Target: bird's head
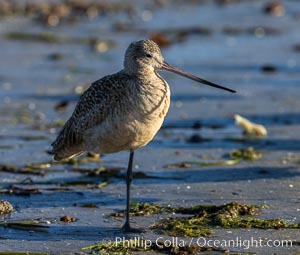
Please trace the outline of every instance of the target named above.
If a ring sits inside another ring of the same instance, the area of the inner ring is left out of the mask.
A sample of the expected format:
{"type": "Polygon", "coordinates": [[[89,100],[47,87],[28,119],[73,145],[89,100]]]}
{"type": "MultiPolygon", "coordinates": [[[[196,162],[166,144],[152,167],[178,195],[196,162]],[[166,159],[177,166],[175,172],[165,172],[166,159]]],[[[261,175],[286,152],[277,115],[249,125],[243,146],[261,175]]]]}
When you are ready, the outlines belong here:
{"type": "Polygon", "coordinates": [[[235,93],[236,91],[217,84],[213,83],[201,78],[181,70],[165,62],[160,50],[157,44],[151,40],[142,40],[135,42],[131,43],[126,51],[125,55],[124,64],[124,68],[125,72],[129,74],[136,75],[140,74],[147,75],[147,73],[156,71],[157,70],[166,70],[180,75],[195,81],[217,88],[229,91],[230,92],[235,93]]]}
{"type": "Polygon", "coordinates": [[[136,73],[141,70],[145,70],[153,71],[159,69],[161,69],[164,62],[164,59],[161,53],[160,49],[156,43],[151,40],[141,40],[136,42],[131,43],[126,51],[125,55],[124,64],[125,71],[132,73],[136,73]]]}

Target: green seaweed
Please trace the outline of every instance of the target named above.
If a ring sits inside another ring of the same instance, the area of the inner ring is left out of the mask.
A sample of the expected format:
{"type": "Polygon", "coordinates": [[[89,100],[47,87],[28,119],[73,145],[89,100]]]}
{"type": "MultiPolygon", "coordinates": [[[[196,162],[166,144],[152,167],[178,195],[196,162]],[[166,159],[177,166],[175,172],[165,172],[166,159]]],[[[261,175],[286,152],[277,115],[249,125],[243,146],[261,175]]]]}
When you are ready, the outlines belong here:
{"type": "Polygon", "coordinates": [[[103,255],[114,255],[133,254],[130,252],[139,251],[145,251],[145,249],[140,247],[137,247],[133,245],[130,245],[131,241],[133,244],[133,241],[135,240],[132,239],[128,240],[129,244],[128,245],[124,245],[121,243],[112,242],[106,243],[101,243],[97,245],[86,247],[82,248],[82,250],[87,251],[85,250],[90,250],[94,253],[98,252],[96,253],[103,255]]]}
{"type": "Polygon", "coordinates": [[[232,151],[229,155],[230,159],[235,160],[239,160],[254,161],[259,159],[262,157],[262,153],[256,150],[252,147],[250,147],[246,148],[232,151]]]}
{"type": "Polygon", "coordinates": [[[0,165],[0,171],[5,172],[7,172],[19,174],[25,174],[40,175],[44,176],[46,173],[45,171],[41,169],[42,168],[46,168],[43,164],[40,169],[38,166],[38,165],[29,164],[22,167],[18,167],[13,165],[0,165]]]}
{"type": "Polygon", "coordinates": [[[36,188],[25,188],[19,187],[14,185],[14,186],[9,187],[4,189],[0,189],[0,194],[16,195],[21,196],[29,196],[33,194],[41,194],[40,189],[36,188]]]}
{"type": "Polygon", "coordinates": [[[36,136],[22,135],[23,136],[19,136],[18,138],[25,141],[33,141],[46,140],[49,138],[45,136],[40,135],[42,136],[36,136]]]}
{"type": "Polygon", "coordinates": [[[101,188],[102,188],[108,185],[110,183],[106,181],[99,183],[96,187],[100,189],[101,188]]]}
{"type": "Polygon", "coordinates": [[[210,237],[214,235],[214,232],[209,229],[209,227],[203,218],[192,217],[190,218],[173,218],[165,219],[161,220],[153,226],[152,225],[152,229],[156,230],[159,234],[165,234],[173,236],[197,237],[199,236],[210,237]]]}
{"type": "Polygon", "coordinates": [[[16,146],[8,145],[0,145],[0,150],[5,150],[14,149],[15,147],[16,146]]]}
{"type": "Polygon", "coordinates": [[[83,186],[94,185],[95,183],[95,181],[89,180],[73,180],[75,181],[70,181],[59,184],[63,187],[70,186],[83,186]]]}
{"type": "Polygon", "coordinates": [[[163,242],[159,242],[150,240],[143,240],[139,242],[135,239],[129,239],[119,242],[114,242],[102,243],[95,245],[82,248],[83,251],[91,250],[92,254],[111,255],[121,255],[140,254],[137,252],[153,252],[161,254],[180,255],[185,255],[189,254],[194,255],[204,252],[209,252],[216,251],[224,253],[226,251],[220,248],[214,247],[199,246],[194,244],[177,245],[174,242],[173,245],[167,245],[163,242]]]}
{"type": "Polygon", "coordinates": [[[209,161],[204,162],[192,161],[186,161],[172,164],[168,164],[163,167],[166,168],[187,168],[193,165],[196,166],[206,167],[217,166],[228,166],[237,164],[241,161],[238,159],[228,159],[230,160],[220,161],[215,161],[217,162],[212,161],[208,162],[209,161]]]}
{"type": "MultiPolygon", "coordinates": [[[[120,167],[106,167],[102,166],[97,168],[91,169],[84,168],[78,167],[74,167],[73,166],[72,171],[80,172],[87,175],[87,176],[91,176],[93,177],[95,176],[100,177],[106,179],[113,178],[124,179],[124,174],[121,172],[122,168],[120,167]]],[[[133,173],[133,177],[138,179],[157,178],[154,176],[150,176],[143,172],[138,171],[138,172],[133,173]]]]}
{"type": "Polygon", "coordinates": [[[45,228],[48,228],[48,226],[39,224],[34,221],[22,221],[16,222],[17,221],[13,222],[8,222],[0,223],[0,226],[4,226],[5,227],[17,229],[31,231],[43,232],[47,232],[49,231],[45,228]]]}
{"type": "Polygon", "coordinates": [[[186,161],[170,164],[165,165],[164,168],[188,168],[192,166],[208,167],[219,166],[228,166],[235,165],[239,163],[244,160],[247,161],[254,161],[259,159],[262,157],[262,153],[257,151],[252,147],[248,147],[243,149],[235,150],[229,153],[229,159],[222,161],[192,161],[186,161]]]}
{"type": "MultiPolygon", "coordinates": [[[[207,236],[213,236],[214,232],[209,227],[236,228],[251,228],[270,229],[293,228],[299,228],[299,223],[289,223],[283,219],[262,219],[254,217],[260,213],[260,209],[269,207],[252,205],[235,202],[228,203],[223,205],[197,205],[186,208],[184,207],[177,207],[163,206],[155,204],[132,202],[130,208],[130,216],[147,216],[155,214],[165,214],[184,215],[179,217],[164,218],[150,228],[162,234],[167,234],[173,236],[184,236],[188,237],[207,236]]],[[[122,211],[110,214],[110,216],[117,217],[124,217],[125,211],[122,211]]]]}
{"type": "Polygon", "coordinates": [[[120,172],[123,169],[119,167],[102,167],[104,166],[87,171],[87,175],[90,176],[97,176],[105,179],[110,178],[123,178],[123,177],[120,172]]]}
{"type": "Polygon", "coordinates": [[[299,228],[299,223],[289,223],[283,219],[262,219],[251,217],[249,216],[259,215],[259,208],[258,206],[243,204],[234,202],[223,205],[215,206],[216,205],[195,206],[188,208],[174,208],[174,213],[188,214],[192,214],[192,217],[186,217],[163,219],[153,226],[152,229],[164,234],[168,234],[174,236],[183,236],[196,237],[200,235],[205,236],[212,236],[213,232],[209,228],[210,226],[214,227],[231,228],[251,228],[270,229],[293,228],[299,228]]]}
{"type": "MultiPolygon", "coordinates": [[[[147,216],[155,214],[165,213],[169,213],[174,211],[174,209],[170,207],[164,207],[158,204],[140,203],[133,201],[131,201],[130,208],[130,216],[147,216]]],[[[115,213],[110,214],[110,216],[117,217],[124,217],[125,213],[124,209],[120,211],[115,213]]]]}
{"type": "Polygon", "coordinates": [[[66,39],[60,37],[51,33],[45,32],[37,34],[21,32],[10,32],[6,34],[5,33],[5,38],[12,40],[32,41],[46,42],[49,43],[58,43],[65,42],[66,39]]]}

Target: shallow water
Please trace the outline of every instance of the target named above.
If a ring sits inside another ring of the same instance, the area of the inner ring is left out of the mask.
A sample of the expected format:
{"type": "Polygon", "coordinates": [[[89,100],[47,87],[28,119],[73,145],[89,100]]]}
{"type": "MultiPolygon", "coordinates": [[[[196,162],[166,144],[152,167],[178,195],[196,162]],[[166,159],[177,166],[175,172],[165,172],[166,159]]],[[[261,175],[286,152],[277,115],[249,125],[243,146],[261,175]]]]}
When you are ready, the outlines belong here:
{"type": "MultiPolygon", "coordinates": [[[[168,62],[194,74],[237,90],[237,95],[207,87],[169,73],[162,72],[172,89],[172,104],[162,129],[151,143],[137,152],[135,160],[136,171],[143,171],[152,178],[135,179],[133,187],[133,199],[143,201],[184,206],[203,203],[220,204],[231,201],[239,201],[254,204],[268,203],[272,208],[263,213],[261,217],[279,217],[299,223],[300,172],[299,165],[300,100],[300,53],[294,50],[294,46],[300,43],[300,6],[297,1],[284,1],[286,12],[283,17],[274,17],[263,12],[265,1],[248,1],[220,6],[211,1],[201,3],[164,1],[162,7],[154,3],[142,4],[138,1],[135,5],[136,14],[108,13],[90,20],[85,17],[72,24],[64,23],[54,27],[48,27],[27,17],[18,16],[1,18],[0,23],[0,141],[1,165],[12,164],[18,168],[30,163],[51,162],[51,157],[46,153],[61,127],[60,123],[70,117],[78,96],[77,92],[95,80],[122,68],[124,51],[130,42],[151,36],[155,32],[160,32],[172,41],[171,45],[161,49],[168,62]],[[203,158],[222,161],[231,150],[249,146],[261,150],[265,154],[261,160],[254,162],[244,162],[234,166],[218,167],[192,167],[188,169],[163,169],[164,165],[184,161],[199,161],[203,158]],[[239,141],[243,133],[234,124],[233,115],[237,113],[265,126],[269,132],[266,138],[239,141]],[[50,33],[59,37],[61,41],[56,43],[7,39],[7,34],[13,32],[36,33],[50,33]],[[176,29],[188,29],[192,27],[208,28],[211,34],[196,33],[178,37],[176,29]],[[87,41],[92,37],[103,41],[101,52],[97,52],[87,41]],[[64,112],[56,112],[54,106],[63,101],[69,102],[64,112]],[[197,135],[203,139],[195,143],[189,142],[192,135],[197,135]],[[268,72],[261,70],[269,66],[274,71],[268,72]],[[124,29],[119,32],[117,28],[121,23],[124,29]]],[[[17,210],[8,219],[13,220],[25,220],[42,218],[51,222],[48,233],[0,228],[0,251],[41,251],[56,254],[73,254],[85,246],[123,234],[119,230],[123,220],[103,217],[115,210],[123,208],[125,203],[125,186],[122,176],[109,179],[109,184],[100,190],[95,185],[104,182],[103,178],[89,178],[74,170],[72,165],[54,164],[49,168],[37,170],[45,171],[46,175],[9,173],[0,170],[1,199],[9,200],[17,210]],[[79,218],[77,222],[66,224],[60,222],[59,218],[67,214],[79,218]],[[62,184],[80,180],[90,181],[91,185],[69,185],[62,191],[62,184]],[[74,204],[95,203],[99,208],[81,208],[74,204]],[[5,194],[11,187],[18,187],[22,194],[5,194]],[[36,188],[40,194],[24,193],[24,188],[36,188]],[[28,176],[30,181],[26,184],[22,183],[28,176]]],[[[216,238],[240,236],[246,239],[253,235],[276,239],[292,237],[299,241],[299,230],[231,230],[219,229],[216,238]]],[[[126,168],[128,154],[124,153],[103,156],[100,163],[80,163],[75,166],[90,169],[100,165],[126,168]]],[[[287,254],[299,251],[299,246],[288,247],[251,247],[251,252],[287,254]]],[[[147,229],[159,216],[153,216],[145,219],[134,218],[134,224],[147,229]]],[[[154,238],[158,235],[149,230],[143,234],[144,238],[154,238]]],[[[238,246],[230,250],[246,251],[238,246]]]]}

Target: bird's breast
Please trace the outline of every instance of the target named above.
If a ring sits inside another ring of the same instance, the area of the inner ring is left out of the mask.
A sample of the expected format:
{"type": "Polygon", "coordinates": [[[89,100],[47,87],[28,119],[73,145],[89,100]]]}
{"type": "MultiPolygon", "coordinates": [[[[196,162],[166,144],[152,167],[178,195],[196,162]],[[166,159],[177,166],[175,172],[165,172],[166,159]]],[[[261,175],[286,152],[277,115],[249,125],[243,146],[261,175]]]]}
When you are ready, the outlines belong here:
{"type": "Polygon", "coordinates": [[[129,126],[134,133],[131,146],[133,150],[134,149],[145,145],[151,141],[162,125],[165,117],[168,111],[170,104],[170,92],[168,84],[162,78],[158,78],[157,83],[153,84],[149,83],[150,84],[145,83],[144,87],[140,88],[139,96],[137,97],[135,109],[131,112],[132,116],[132,121],[129,126]]]}
{"type": "Polygon", "coordinates": [[[94,148],[88,148],[91,150],[98,151],[104,153],[111,153],[126,150],[133,150],[145,145],[151,141],[160,128],[166,115],[170,105],[170,92],[168,84],[161,78],[157,78],[156,83],[150,82],[149,83],[145,82],[136,86],[131,93],[130,97],[123,101],[105,121],[88,132],[89,134],[89,141],[94,141],[94,143],[88,143],[94,148]]]}

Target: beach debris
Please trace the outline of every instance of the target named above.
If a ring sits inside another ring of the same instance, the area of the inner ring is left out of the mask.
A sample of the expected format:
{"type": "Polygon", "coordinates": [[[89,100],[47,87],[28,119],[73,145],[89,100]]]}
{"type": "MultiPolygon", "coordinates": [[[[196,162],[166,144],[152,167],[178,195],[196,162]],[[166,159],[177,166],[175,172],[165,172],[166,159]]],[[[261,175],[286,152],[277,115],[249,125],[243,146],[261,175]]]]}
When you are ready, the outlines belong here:
{"type": "Polygon", "coordinates": [[[20,187],[13,185],[8,188],[3,190],[0,190],[0,194],[8,194],[20,196],[29,196],[33,194],[39,194],[41,193],[40,189],[36,188],[26,188],[20,187]]]}
{"type": "Polygon", "coordinates": [[[88,176],[95,177],[93,176],[98,176],[105,179],[106,178],[123,178],[123,175],[119,172],[123,169],[120,167],[106,167],[102,166],[97,168],[83,168],[75,166],[76,167],[72,167],[72,171],[79,172],[80,172],[88,176]]]}
{"type": "Polygon", "coordinates": [[[261,67],[261,71],[265,73],[272,73],[277,71],[277,67],[271,64],[266,64],[261,67]]]}
{"type": "Polygon", "coordinates": [[[249,161],[254,161],[259,159],[262,157],[262,153],[257,151],[252,147],[249,147],[241,149],[235,150],[229,153],[229,159],[222,161],[186,161],[175,163],[168,164],[163,167],[166,168],[170,168],[168,169],[179,168],[188,168],[192,166],[208,167],[225,166],[230,166],[235,165],[239,163],[244,160],[249,161]]]}
{"type": "Polygon", "coordinates": [[[50,167],[51,166],[47,166],[45,167],[42,163],[39,167],[39,164],[28,164],[24,166],[22,166],[6,165],[0,165],[0,172],[6,172],[18,174],[26,174],[39,175],[43,176],[47,174],[46,173],[43,169],[50,167]]]}
{"type": "Polygon", "coordinates": [[[202,139],[204,138],[200,135],[198,134],[194,134],[188,138],[187,142],[192,143],[199,143],[204,141],[207,139],[202,139]]]}
{"type": "Polygon", "coordinates": [[[219,166],[229,166],[237,164],[240,162],[240,159],[228,159],[230,160],[218,161],[186,161],[170,164],[165,165],[164,168],[171,168],[169,169],[176,168],[188,168],[192,166],[208,167],[219,166]]]}
{"type": "Polygon", "coordinates": [[[4,200],[0,200],[0,215],[4,214],[8,214],[12,212],[13,212],[14,209],[10,202],[4,200]]]}
{"type": "Polygon", "coordinates": [[[77,219],[68,215],[66,215],[62,217],[61,216],[60,221],[67,223],[75,222],[77,219]]]}
{"type": "Polygon", "coordinates": [[[41,232],[47,232],[49,231],[45,228],[48,228],[48,226],[44,225],[41,224],[36,221],[12,221],[10,222],[6,222],[0,223],[0,226],[7,227],[7,228],[11,228],[23,230],[41,232]]]}
{"type": "Polygon", "coordinates": [[[285,15],[285,9],[284,5],[280,2],[278,2],[275,1],[273,2],[266,3],[265,7],[264,5],[264,13],[268,14],[273,16],[280,17],[285,15]]]}
{"type": "Polygon", "coordinates": [[[102,182],[97,185],[96,184],[96,188],[100,188],[99,189],[103,188],[109,184],[109,182],[105,181],[103,182],[102,182]]]}
{"type": "Polygon", "coordinates": [[[55,106],[55,111],[59,112],[63,112],[66,111],[67,106],[69,105],[69,101],[65,100],[64,101],[58,102],[55,106]]]}
{"type": "Polygon", "coordinates": [[[81,205],[79,205],[79,207],[86,208],[99,208],[96,204],[92,203],[85,203],[81,205]]]}
{"type": "Polygon", "coordinates": [[[192,126],[192,128],[198,130],[196,129],[201,129],[203,125],[202,124],[201,122],[197,120],[197,121],[194,122],[192,126]]]}
{"type": "Polygon", "coordinates": [[[300,52],[300,43],[298,43],[293,46],[294,51],[299,52],[300,52]]]}
{"type": "Polygon", "coordinates": [[[52,53],[48,55],[47,56],[48,59],[52,61],[58,61],[63,59],[64,57],[65,56],[61,53],[55,52],[53,53],[52,53]]]}
{"type": "Polygon", "coordinates": [[[265,127],[262,125],[254,123],[243,117],[237,114],[234,115],[235,123],[236,125],[242,129],[244,134],[249,136],[258,137],[263,137],[267,135],[267,131],[265,127]]]}

